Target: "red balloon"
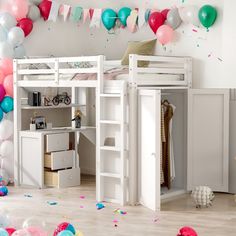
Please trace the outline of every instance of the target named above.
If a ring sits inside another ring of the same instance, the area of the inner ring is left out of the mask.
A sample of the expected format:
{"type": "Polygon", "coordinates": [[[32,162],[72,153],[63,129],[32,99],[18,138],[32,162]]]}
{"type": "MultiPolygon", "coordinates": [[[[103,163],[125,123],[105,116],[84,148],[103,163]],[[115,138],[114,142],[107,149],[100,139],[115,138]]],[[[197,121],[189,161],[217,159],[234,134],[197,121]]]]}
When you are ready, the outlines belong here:
{"type": "Polygon", "coordinates": [[[181,228],[178,235],[176,236],[198,236],[198,235],[195,230],[190,227],[185,227],[181,228]]]}
{"type": "Polygon", "coordinates": [[[168,13],[170,10],[170,9],[165,9],[161,11],[161,13],[164,17],[166,21],[168,13]]]}
{"type": "Polygon", "coordinates": [[[5,230],[8,232],[9,236],[11,236],[16,230],[17,229],[11,228],[6,228],[5,230]]]}
{"type": "Polygon", "coordinates": [[[50,13],[52,2],[47,0],[43,0],[39,5],[38,7],[39,7],[41,15],[44,19],[46,21],[48,18],[50,13]]]}
{"type": "Polygon", "coordinates": [[[29,35],[31,32],[33,28],[33,23],[31,19],[27,18],[24,18],[20,20],[17,25],[18,26],[24,31],[25,37],[29,35]]]}
{"type": "Polygon", "coordinates": [[[149,20],[149,25],[154,33],[156,34],[157,31],[159,27],[163,25],[165,21],[165,19],[163,15],[159,12],[154,12],[150,15],[149,20]]]}

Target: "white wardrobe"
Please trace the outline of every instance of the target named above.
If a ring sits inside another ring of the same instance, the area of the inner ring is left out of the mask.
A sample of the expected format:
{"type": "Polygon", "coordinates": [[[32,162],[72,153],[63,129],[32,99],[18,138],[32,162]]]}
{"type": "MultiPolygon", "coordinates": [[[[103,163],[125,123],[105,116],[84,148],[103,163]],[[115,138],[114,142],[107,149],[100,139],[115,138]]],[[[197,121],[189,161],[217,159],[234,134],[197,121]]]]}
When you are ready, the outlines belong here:
{"type": "Polygon", "coordinates": [[[145,88],[140,88],[138,94],[138,188],[138,202],[151,209],[156,211],[160,210],[161,202],[164,199],[171,198],[191,190],[196,186],[203,185],[209,186],[214,191],[229,192],[229,89],[181,89],[175,88],[171,89],[145,88]],[[168,99],[176,108],[173,120],[173,145],[176,176],[168,190],[163,189],[160,184],[161,133],[161,100],[168,99]]]}

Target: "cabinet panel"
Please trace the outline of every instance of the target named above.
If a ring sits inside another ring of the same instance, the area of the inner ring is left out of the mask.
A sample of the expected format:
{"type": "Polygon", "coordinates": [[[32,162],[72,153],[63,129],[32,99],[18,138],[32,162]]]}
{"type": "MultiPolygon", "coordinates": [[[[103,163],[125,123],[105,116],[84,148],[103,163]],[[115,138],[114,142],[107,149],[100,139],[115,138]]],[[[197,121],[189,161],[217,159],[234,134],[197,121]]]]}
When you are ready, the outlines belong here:
{"type": "Polygon", "coordinates": [[[159,90],[140,90],[138,98],[138,139],[138,145],[139,161],[138,165],[139,179],[139,200],[141,204],[151,209],[156,211],[160,209],[160,112],[161,96],[159,90]]]}
{"type": "Polygon", "coordinates": [[[188,181],[188,190],[192,190],[195,186],[202,185],[206,185],[216,191],[228,192],[228,177],[229,173],[228,169],[229,155],[228,149],[229,143],[229,90],[225,89],[192,89],[189,91],[188,102],[188,181]]]}

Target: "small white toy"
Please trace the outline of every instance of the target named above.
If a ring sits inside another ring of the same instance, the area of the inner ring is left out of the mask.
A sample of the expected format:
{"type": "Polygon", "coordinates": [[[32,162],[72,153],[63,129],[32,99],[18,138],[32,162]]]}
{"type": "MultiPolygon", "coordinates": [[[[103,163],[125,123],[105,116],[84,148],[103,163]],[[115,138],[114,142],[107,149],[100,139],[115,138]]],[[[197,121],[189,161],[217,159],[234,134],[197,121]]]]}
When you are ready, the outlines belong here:
{"type": "Polygon", "coordinates": [[[212,190],[209,187],[205,186],[198,186],[193,190],[191,195],[196,205],[196,208],[207,207],[211,206],[214,198],[214,194],[212,190]]]}

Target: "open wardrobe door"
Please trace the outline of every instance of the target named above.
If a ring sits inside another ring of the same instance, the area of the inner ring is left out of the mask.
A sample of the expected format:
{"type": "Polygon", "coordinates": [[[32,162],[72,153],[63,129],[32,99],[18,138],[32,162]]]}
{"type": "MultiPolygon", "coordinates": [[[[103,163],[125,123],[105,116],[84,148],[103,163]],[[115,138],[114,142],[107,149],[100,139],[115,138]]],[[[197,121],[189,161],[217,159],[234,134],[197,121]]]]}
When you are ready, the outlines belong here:
{"type": "Polygon", "coordinates": [[[229,159],[229,89],[189,89],[188,104],[188,174],[187,178],[188,186],[187,184],[188,190],[192,190],[194,187],[202,185],[210,187],[213,191],[228,192],[229,165],[228,167],[229,159]]]}
{"type": "Polygon", "coordinates": [[[160,211],[160,134],[161,104],[161,94],[160,90],[150,90],[140,89],[138,96],[138,158],[138,172],[139,180],[138,178],[139,187],[139,202],[146,207],[156,211],[160,211]]]}

